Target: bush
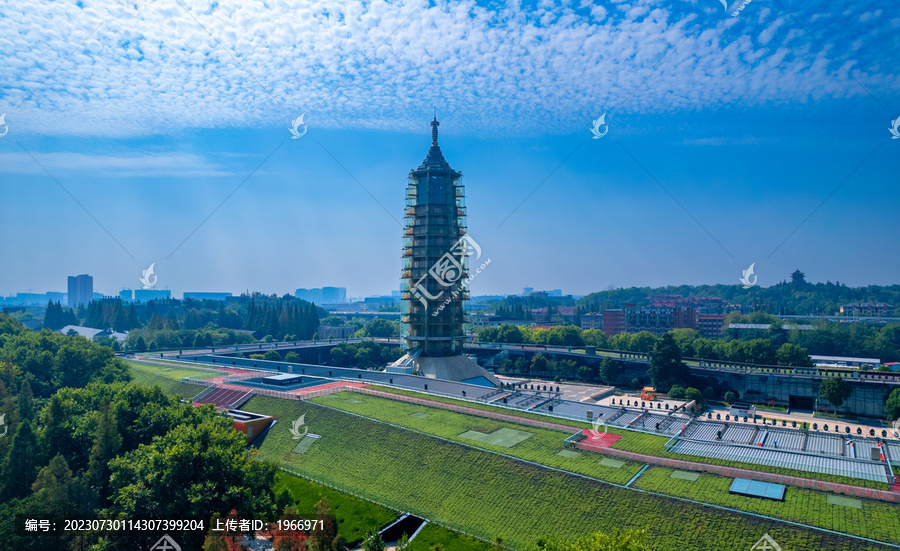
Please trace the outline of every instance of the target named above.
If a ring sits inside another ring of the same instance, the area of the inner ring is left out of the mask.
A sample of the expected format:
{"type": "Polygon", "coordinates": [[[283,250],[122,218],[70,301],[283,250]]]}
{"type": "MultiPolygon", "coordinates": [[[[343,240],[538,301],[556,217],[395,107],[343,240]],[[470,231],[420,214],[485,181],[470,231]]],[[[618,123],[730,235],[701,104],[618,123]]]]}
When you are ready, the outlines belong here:
{"type": "Polygon", "coordinates": [[[702,405],[703,401],[703,396],[699,390],[692,387],[688,387],[685,392],[685,399],[689,401],[696,401],[698,405],[702,405]]]}
{"type": "Polygon", "coordinates": [[[668,393],[668,396],[673,399],[685,399],[685,388],[676,384],[675,386],[672,386],[668,393]]]}
{"type": "Polygon", "coordinates": [[[729,404],[732,404],[737,401],[739,395],[735,392],[730,390],[724,394],[724,401],[729,404]]]}
{"type": "Polygon", "coordinates": [[[284,360],[287,362],[294,363],[300,363],[301,360],[300,355],[293,351],[289,351],[285,356],[284,360]]]}
{"type": "Polygon", "coordinates": [[[271,350],[269,351],[268,351],[264,354],[263,359],[270,361],[281,361],[281,356],[277,351],[271,350]]]}
{"type": "Polygon", "coordinates": [[[711,387],[710,388],[709,386],[704,389],[702,393],[702,397],[707,400],[714,399],[716,396],[715,390],[711,387]]]}
{"type": "Polygon", "coordinates": [[[900,388],[894,389],[887,399],[886,408],[888,418],[892,420],[900,418],[900,388]]]}

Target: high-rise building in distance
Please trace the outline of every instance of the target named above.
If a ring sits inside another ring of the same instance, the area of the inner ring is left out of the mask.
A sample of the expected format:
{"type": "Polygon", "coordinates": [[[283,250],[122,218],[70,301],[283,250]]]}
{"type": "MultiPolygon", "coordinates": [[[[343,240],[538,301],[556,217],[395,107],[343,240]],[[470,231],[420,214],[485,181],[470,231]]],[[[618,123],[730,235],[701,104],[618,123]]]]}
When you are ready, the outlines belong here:
{"type": "Polygon", "coordinates": [[[92,276],[85,274],[75,276],[68,276],[67,303],[69,307],[76,308],[79,306],[85,306],[93,300],[93,280],[92,276]]]}
{"type": "Polygon", "coordinates": [[[337,304],[346,303],[347,299],[347,292],[346,288],[340,287],[324,287],[318,288],[306,289],[302,288],[295,290],[295,296],[296,298],[321,305],[326,303],[331,304],[337,304]]]}

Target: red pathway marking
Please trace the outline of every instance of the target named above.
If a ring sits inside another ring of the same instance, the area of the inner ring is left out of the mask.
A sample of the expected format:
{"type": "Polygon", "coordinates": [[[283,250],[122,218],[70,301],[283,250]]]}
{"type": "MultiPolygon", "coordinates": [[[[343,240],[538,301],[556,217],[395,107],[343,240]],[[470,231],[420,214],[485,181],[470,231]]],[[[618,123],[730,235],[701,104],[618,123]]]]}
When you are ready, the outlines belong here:
{"type": "Polygon", "coordinates": [[[589,429],[585,429],[581,433],[586,437],[575,445],[578,448],[590,451],[602,451],[603,448],[610,448],[623,436],[609,433],[599,434],[589,429]]]}

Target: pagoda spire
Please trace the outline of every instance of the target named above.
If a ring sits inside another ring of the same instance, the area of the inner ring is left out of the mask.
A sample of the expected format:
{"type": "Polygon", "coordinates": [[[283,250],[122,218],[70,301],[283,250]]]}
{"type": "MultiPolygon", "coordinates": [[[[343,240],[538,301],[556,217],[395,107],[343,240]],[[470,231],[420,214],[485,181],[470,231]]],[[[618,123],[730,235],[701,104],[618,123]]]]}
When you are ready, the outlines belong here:
{"type": "Polygon", "coordinates": [[[432,145],[437,147],[438,143],[438,129],[439,123],[436,118],[436,112],[433,119],[431,123],[432,129],[432,145]]]}

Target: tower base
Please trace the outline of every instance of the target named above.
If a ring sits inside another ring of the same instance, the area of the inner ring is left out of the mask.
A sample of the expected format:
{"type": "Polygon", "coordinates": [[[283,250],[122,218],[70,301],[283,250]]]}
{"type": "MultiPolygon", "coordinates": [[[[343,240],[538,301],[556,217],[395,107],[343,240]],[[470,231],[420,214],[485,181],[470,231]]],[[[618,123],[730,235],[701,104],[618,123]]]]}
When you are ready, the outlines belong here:
{"type": "Polygon", "coordinates": [[[446,380],[458,382],[470,382],[487,386],[488,383],[495,386],[500,384],[499,379],[463,354],[438,357],[422,356],[413,351],[396,361],[391,367],[409,366],[414,365],[417,372],[428,378],[446,380]]]}

